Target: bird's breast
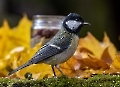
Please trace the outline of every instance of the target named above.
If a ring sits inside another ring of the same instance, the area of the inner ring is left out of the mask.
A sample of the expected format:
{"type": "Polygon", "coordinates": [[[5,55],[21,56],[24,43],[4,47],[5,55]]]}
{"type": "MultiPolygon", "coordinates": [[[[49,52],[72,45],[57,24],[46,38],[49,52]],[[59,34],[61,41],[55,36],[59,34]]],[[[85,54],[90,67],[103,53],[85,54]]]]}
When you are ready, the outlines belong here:
{"type": "Polygon", "coordinates": [[[64,51],[54,56],[53,56],[45,61],[45,63],[52,65],[54,65],[62,63],[68,60],[74,53],[75,52],[78,45],[79,38],[77,38],[79,37],[75,35],[71,38],[72,40],[70,46],[68,47],[69,48],[64,51]]]}

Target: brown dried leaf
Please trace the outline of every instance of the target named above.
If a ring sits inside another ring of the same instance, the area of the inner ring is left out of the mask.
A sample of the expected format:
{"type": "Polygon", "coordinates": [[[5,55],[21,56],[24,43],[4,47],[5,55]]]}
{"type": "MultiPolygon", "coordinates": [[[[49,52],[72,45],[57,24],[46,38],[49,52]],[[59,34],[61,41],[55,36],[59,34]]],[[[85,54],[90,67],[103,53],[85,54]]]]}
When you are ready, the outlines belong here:
{"type": "MultiPolygon", "coordinates": [[[[113,61],[110,55],[109,51],[109,47],[107,47],[104,51],[101,58],[103,60],[107,63],[111,64],[113,61]]],[[[114,55],[115,55],[115,54],[114,53],[114,55]]]]}
{"type": "MultiPolygon", "coordinates": [[[[62,71],[65,75],[73,77],[78,76],[76,75],[80,73],[78,73],[79,71],[79,63],[77,63],[77,60],[73,57],[72,56],[69,60],[62,64],[59,65],[61,66],[59,66],[62,71]]],[[[60,73],[56,68],[56,71],[57,75],[60,75],[60,73]]]]}
{"type": "Polygon", "coordinates": [[[104,61],[100,59],[91,57],[92,56],[88,56],[91,58],[83,58],[78,60],[78,61],[80,64],[80,68],[83,69],[88,69],[101,70],[109,69],[110,66],[104,61]]]}

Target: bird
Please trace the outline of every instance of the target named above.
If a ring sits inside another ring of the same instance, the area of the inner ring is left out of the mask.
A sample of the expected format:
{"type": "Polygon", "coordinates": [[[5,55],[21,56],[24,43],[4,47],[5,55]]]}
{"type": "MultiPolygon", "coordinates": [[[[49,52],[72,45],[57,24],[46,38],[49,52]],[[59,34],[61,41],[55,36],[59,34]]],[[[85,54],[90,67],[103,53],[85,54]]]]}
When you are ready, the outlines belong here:
{"type": "Polygon", "coordinates": [[[51,65],[51,68],[53,72],[53,75],[56,76],[56,74],[54,68],[55,67],[57,68],[62,75],[64,75],[64,73],[60,70],[59,65],[60,64],[65,62],[71,57],[72,57],[75,52],[78,45],[79,38],[79,34],[81,29],[84,25],[90,25],[90,23],[84,21],[84,19],[79,14],[75,13],[69,13],[63,21],[61,25],[61,28],[53,38],[48,42],[41,47],[33,56],[33,57],[24,64],[15,69],[8,74],[8,76],[9,76],[18,71],[24,68],[33,64],[45,63],[46,64],[51,65]]]}

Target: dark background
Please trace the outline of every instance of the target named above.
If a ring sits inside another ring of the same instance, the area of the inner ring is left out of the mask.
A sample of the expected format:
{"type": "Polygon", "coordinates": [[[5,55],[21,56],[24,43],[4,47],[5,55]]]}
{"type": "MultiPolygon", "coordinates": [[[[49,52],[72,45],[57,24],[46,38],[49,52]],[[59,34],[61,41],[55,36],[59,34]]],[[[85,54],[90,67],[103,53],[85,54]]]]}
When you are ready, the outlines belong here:
{"type": "Polygon", "coordinates": [[[110,38],[110,40],[114,43],[118,50],[120,50],[120,43],[118,38],[120,35],[120,5],[119,0],[1,0],[0,3],[0,25],[2,25],[2,22],[4,18],[6,18],[10,24],[11,28],[12,27],[16,26],[18,22],[22,16],[23,13],[25,13],[28,15],[29,19],[32,19],[32,16],[37,14],[44,15],[67,15],[71,12],[74,12],[79,14],[88,22],[92,24],[90,26],[86,26],[80,31],[81,37],[87,36],[86,35],[89,30],[98,40],[102,41],[104,31],[105,32],[106,30],[106,32],[110,38]]]}

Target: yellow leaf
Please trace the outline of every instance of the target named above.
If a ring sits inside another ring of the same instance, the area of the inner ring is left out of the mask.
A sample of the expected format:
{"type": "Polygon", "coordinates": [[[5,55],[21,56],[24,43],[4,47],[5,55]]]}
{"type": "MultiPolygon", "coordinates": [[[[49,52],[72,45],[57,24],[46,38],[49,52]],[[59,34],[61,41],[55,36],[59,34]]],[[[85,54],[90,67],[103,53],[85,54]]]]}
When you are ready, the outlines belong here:
{"type": "MultiPolygon", "coordinates": [[[[9,51],[11,50],[5,50],[8,48],[6,46],[7,44],[10,31],[10,28],[6,20],[4,20],[3,23],[3,25],[0,29],[0,58],[4,58],[4,57],[8,52],[9,51]]],[[[11,47],[10,46],[10,48],[11,48],[11,47]]]]}
{"type": "MultiPolygon", "coordinates": [[[[53,75],[53,73],[50,65],[45,64],[41,63],[42,64],[34,64],[27,67],[17,72],[16,73],[17,77],[24,78],[24,75],[28,72],[32,73],[33,75],[37,74],[35,75],[39,75],[37,79],[40,78],[38,79],[43,79],[45,75],[50,75],[47,77],[52,77],[53,75]]],[[[33,76],[33,78],[34,78],[34,77],[33,76]]]]}
{"type": "Polygon", "coordinates": [[[13,29],[12,35],[13,34],[12,36],[14,41],[16,41],[17,44],[20,45],[27,47],[30,47],[30,41],[31,37],[30,39],[31,35],[30,37],[31,33],[31,29],[32,23],[27,17],[27,15],[24,15],[22,19],[19,21],[18,26],[17,26],[14,28],[13,29]]]}
{"type": "MultiPolygon", "coordinates": [[[[89,34],[85,37],[84,38],[80,38],[79,43],[79,45],[76,51],[77,55],[76,53],[75,55],[80,57],[79,54],[80,56],[80,52],[84,52],[94,55],[96,58],[105,60],[106,62],[111,63],[112,61],[113,59],[114,61],[115,55],[117,52],[117,50],[114,45],[110,40],[106,33],[104,33],[104,35],[103,42],[98,41],[91,33],[87,33],[89,34]],[[110,60],[109,62],[107,61],[110,60]]],[[[82,58],[82,55],[81,57],[82,58]]]]}
{"type": "Polygon", "coordinates": [[[3,21],[3,24],[1,28],[0,26],[0,58],[4,58],[11,50],[19,46],[25,46],[23,47],[29,48],[30,46],[30,38],[31,40],[30,36],[31,26],[32,24],[30,20],[28,19],[26,15],[24,15],[24,16],[20,21],[18,26],[12,29],[10,28],[6,20],[3,21]]]}
{"type": "Polygon", "coordinates": [[[111,66],[112,64],[115,68],[120,69],[120,55],[116,55],[116,57],[112,63],[111,66]]]}
{"type": "MultiPolygon", "coordinates": [[[[22,69],[22,70],[19,71],[15,73],[16,76],[22,78],[24,78],[24,75],[28,72],[29,72],[33,74],[33,78],[36,79],[40,79],[44,78],[45,75],[48,75],[48,77],[52,77],[53,75],[53,73],[50,65],[45,64],[41,63],[42,64],[34,64],[22,69]]],[[[42,42],[41,42],[37,44],[36,45],[34,48],[26,48],[23,50],[22,51],[13,53],[11,58],[9,62],[12,69],[14,69],[21,65],[22,65],[32,58],[32,57],[35,53],[38,49],[39,50],[42,45],[42,42]]]]}
{"type": "Polygon", "coordinates": [[[114,60],[115,56],[116,53],[117,55],[117,50],[113,43],[112,43],[106,33],[104,33],[104,35],[103,42],[107,49],[108,48],[108,50],[107,50],[109,55],[112,60],[114,60]]]}
{"type": "Polygon", "coordinates": [[[90,53],[89,52],[93,54],[98,58],[100,59],[104,50],[104,47],[102,47],[100,42],[89,32],[88,31],[88,35],[86,37],[82,38],[80,38],[79,43],[78,49],[82,50],[81,49],[83,48],[89,50],[86,52],[90,53]]]}

